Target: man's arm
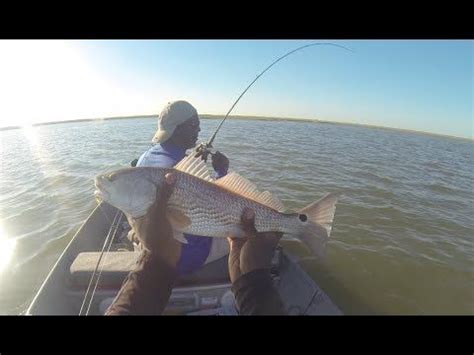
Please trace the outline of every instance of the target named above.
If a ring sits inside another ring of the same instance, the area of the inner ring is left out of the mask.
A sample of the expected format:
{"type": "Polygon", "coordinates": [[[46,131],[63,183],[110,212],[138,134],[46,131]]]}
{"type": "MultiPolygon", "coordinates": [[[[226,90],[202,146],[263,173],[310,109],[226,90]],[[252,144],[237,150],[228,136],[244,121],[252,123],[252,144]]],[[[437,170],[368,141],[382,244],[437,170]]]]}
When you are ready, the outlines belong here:
{"type": "Polygon", "coordinates": [[[150,252],[145,250],[140,256],[135,269],[127,277],[113,303],[107,310],[105,315],[160,315],[163,311],[167,304],[176,278],[176,269],[169,265],[160,258],[155,256],[150,252]]]}
{"type": "Polygon", "coordinates": [[[261,269],[252,271],[241,276],[233,283],[232,290],[236,299],[237,308],[240,315],[284,315],[285,311],[284,306],[278,293],[273,284],[269,271],[265,269],[261,269]]]}
{"type": "Polygon", "coordinates": [[[181,253],[181,244],[174,239],[171,227],[165,216],[166,205],[175,183],[175,175],[167,174],[165,178],[165,183],[161,189],[160,193],[147,215],[139,219],[128,220],[138,238],[145,248],[144,252],[140,255],[136,268],[128,275],[113,303],[106,311],[106,315],[150,315],[161,314],[167,304],[175,281],[177,276],[176,265],[181,253]]]}
{"type": "Polygon", "coordinates": [[[255,214],[251,209],[245,209],[241,218],[243,229],[247,236],[246,238],[228,238],[230,245],[230,251],[228,264],[229,268],[230,278],[232,282],[232,290],[235,296],[238,310],[241,315],[280,315],[285,314],[285,309],[278,293],[273,284],[270,273],[271,263],[275,249],[282,236],[282,233],[257,233],[254,225],[255,221],[255,214]]]}

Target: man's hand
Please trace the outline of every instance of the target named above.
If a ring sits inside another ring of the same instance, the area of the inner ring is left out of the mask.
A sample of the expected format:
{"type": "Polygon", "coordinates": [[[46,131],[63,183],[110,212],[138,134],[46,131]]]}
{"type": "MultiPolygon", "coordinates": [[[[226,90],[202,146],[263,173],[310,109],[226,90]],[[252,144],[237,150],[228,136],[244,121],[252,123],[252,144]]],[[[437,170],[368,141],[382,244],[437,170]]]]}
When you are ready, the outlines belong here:
{"type": "Polygon", "coordinates": [[[244,238],[237,238],[229,237],[230,251],[228,263],[231,282],[233,283],[241,276],[254,270],[261,269],[270,268],[275,249],[282,236],[282,233],[275,232],[257,233],[255,226],[255,214],[253,210],[249,209],[245,209],[242,214],[241,219],[243,229],[246,235],[244,238]]]}
{"type": "Polygon", "coordinates": [[[212,155],[212,164],[213,168],[218,174],[223,175],[227,174],[227,173],[229,166],[229,161],[227,157],[223,154],[218,151],[212,155]]]}
{"type": "Polygon", "coordinates": [[[175,267],[179,259],[181,252],[181,244],[173,236],[172,228],[166,217],[166,205],[173,191],[174,185],[176,181],[176,177],[172,172],[165,175],[165,181],[157,195],[155,202],[151,207],[148,213],[143,217],[129,221],[135,232],[137,237],[152,254],[160,258],[170,266],[175,267]]]}

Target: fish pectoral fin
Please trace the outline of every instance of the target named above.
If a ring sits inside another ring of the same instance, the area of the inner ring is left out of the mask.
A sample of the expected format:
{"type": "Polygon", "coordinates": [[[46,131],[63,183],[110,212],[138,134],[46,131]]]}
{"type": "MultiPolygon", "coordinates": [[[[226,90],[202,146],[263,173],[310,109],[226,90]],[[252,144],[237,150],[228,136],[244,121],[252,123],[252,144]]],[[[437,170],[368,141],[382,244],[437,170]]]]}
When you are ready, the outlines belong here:
{"type": "Polygon", "coordinates": [[[166,216],[171,225],[172,225],[173,229],[180,230],[184,230],[191,225],[191,219],[182,212],[180,210],[170,207],[168,207],[166,211],[166,216]]]}
{"type": "Polygon", "coordinates": [[[186,244],[188,244],[188,242],[186,238],[185,238],[183,233],[179,231],[175,230],[173,230],[173,235],[174,239],[175,239],[181,243],[186,244]]]}

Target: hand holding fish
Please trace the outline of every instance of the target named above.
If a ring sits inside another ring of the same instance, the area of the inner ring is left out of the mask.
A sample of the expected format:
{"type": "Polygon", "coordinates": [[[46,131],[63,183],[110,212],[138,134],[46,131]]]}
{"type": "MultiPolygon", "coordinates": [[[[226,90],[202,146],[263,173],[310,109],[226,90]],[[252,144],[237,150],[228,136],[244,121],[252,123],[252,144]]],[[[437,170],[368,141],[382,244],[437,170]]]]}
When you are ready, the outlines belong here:
{"type": "Polygon", "coordinates": [[[133,227],[138,238],[151,253],[159,257],[169,265],[175,268],[181,253],[181,243],[174,239],[172,228],[166,217],[166,206],[173,191],[176,180],[176,176],[172,172],[165,175],[165,182],[159,191],[156,199],[147,214],[142,217],[133,219],[129,221],[133,227]]]}
{"type": "Polygon", "coordinates": [[[250,209],[245,209],[241,217],[242,227],[246,235],[246,238],[238,238],[228,237],[230,248],[229,260],[228,263],[231,282],[233,283],[241,276],[252,271],[260,269],[269,269],[271,265],[271,261],[276,247],[283,234],[278,232],[273,232],[257,233],[255,226],[255,212],[250,209]]]}

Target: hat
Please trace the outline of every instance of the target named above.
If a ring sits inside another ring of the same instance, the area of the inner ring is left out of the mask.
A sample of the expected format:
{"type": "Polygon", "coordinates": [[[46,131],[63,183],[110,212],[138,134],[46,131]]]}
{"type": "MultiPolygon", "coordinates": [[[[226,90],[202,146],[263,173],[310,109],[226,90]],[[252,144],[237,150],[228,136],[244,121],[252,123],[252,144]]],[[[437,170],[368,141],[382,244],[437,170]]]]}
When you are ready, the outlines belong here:
{"type": "Polygon", "coordinates": [[[169,102],[161,112],[158,119],[158,129],[154,136],[152,140],[153,143],[162,143],[168,140],[172,135],[176,127],[191,118],[197,115],[197,111],[192,105],[185,101],[177,101],[169,102]]]}

